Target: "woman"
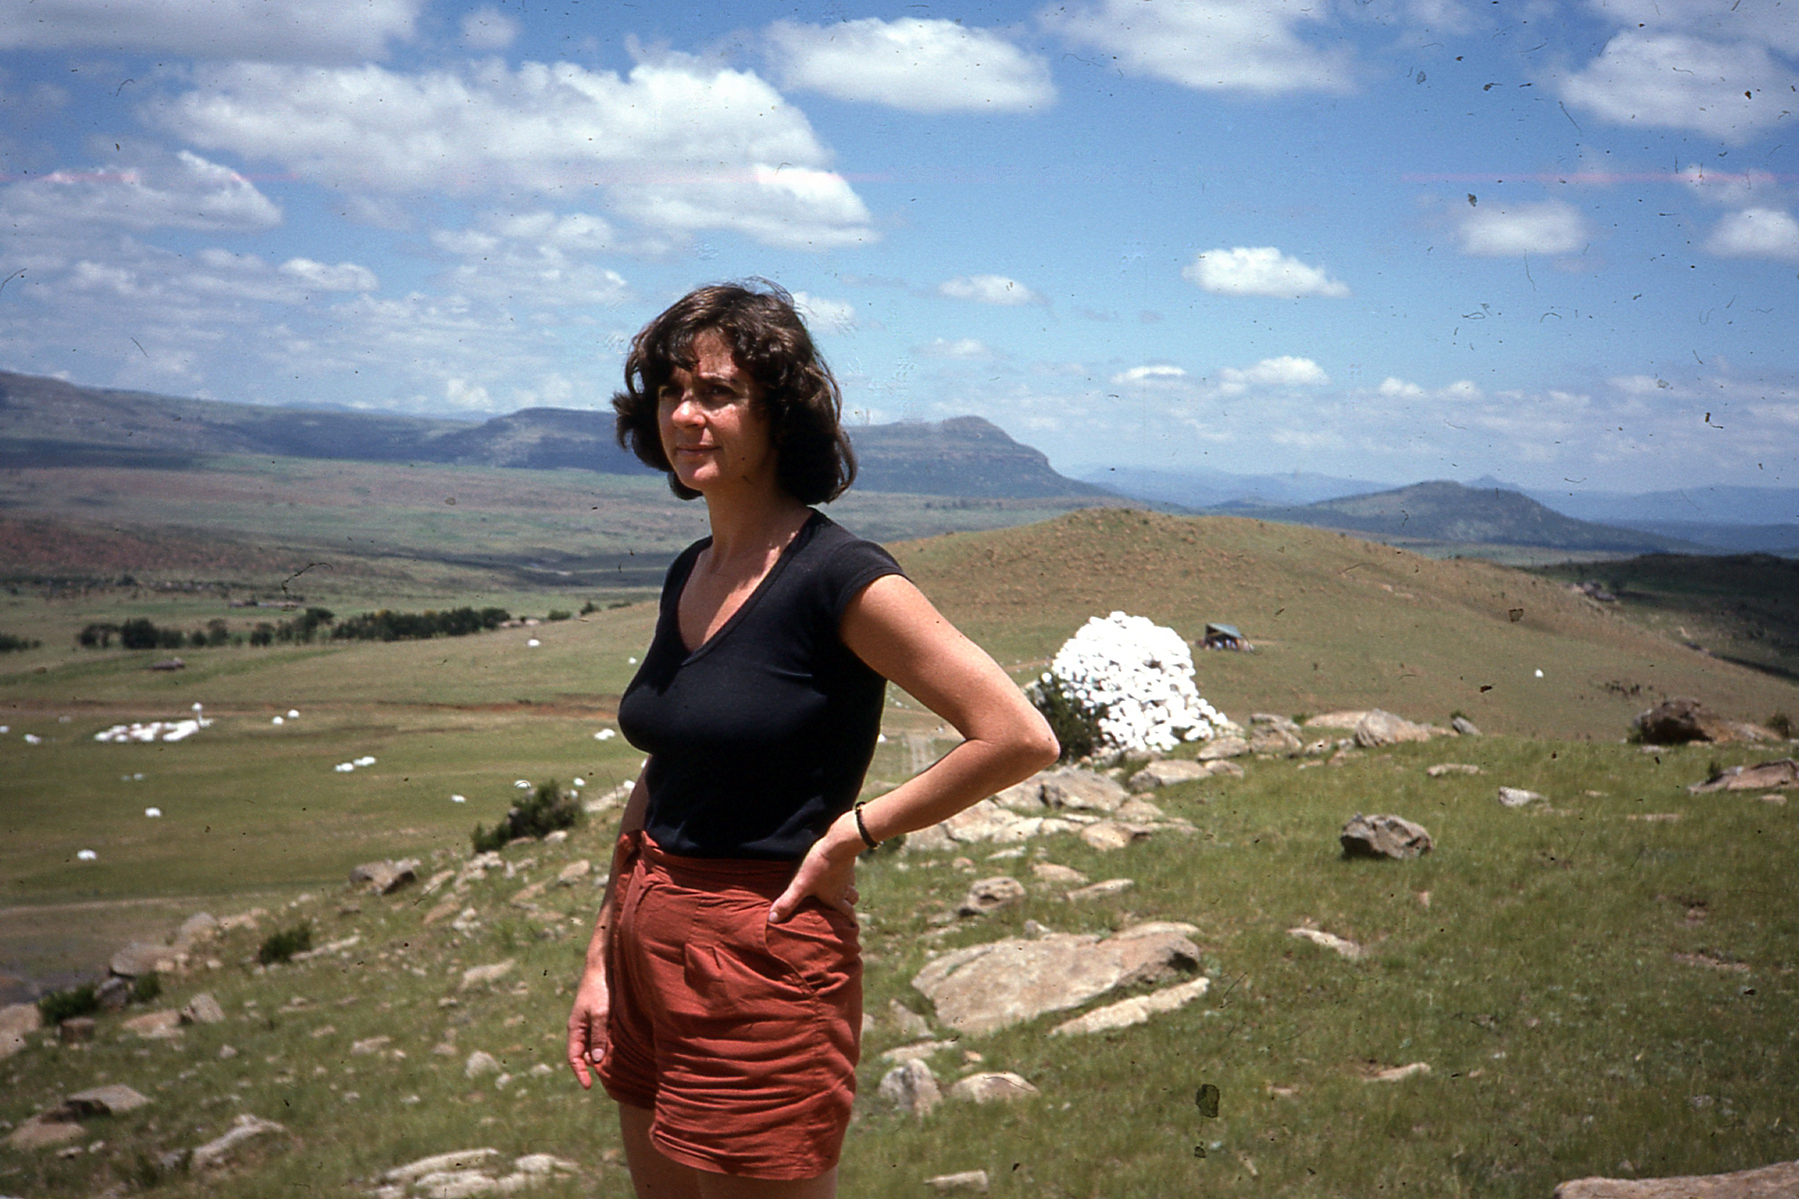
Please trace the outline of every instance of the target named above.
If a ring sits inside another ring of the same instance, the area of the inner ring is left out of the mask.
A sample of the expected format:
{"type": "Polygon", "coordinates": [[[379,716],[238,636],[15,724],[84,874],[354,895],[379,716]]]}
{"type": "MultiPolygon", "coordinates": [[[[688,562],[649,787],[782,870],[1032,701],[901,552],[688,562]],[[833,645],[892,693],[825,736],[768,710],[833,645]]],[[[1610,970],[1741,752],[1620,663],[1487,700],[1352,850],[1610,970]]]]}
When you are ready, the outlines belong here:
{"type": "Polygon", "coordinates": [[[1047,725],[993,660],[945,621],[881,548],[855,539],[807,505],[835,499],[855,476],[836,385],[784,291],[721,284],[692,291],[637,334],[625,366],[626,390],[615,397],[619,441],[667,476],[677,496],[705,498],[712,535],[686,550],[668,570],[655,637],[620,706],[620,728],[649,757],[626,806],[608,885],[569,1022],[568,1059],[583,1088],[595,1072],[618,1105],[626,1157],[639,1198],[832,1197],[853,1094],[861,1016],[854,877],[857,856],[883,839],[936,823],[1052,762],[1059,751],[1047,725]],[[895,682],[956,728],[965,739],[926,771],[858,809],[852,806],[873,752],[887,680],[895,682]]]}

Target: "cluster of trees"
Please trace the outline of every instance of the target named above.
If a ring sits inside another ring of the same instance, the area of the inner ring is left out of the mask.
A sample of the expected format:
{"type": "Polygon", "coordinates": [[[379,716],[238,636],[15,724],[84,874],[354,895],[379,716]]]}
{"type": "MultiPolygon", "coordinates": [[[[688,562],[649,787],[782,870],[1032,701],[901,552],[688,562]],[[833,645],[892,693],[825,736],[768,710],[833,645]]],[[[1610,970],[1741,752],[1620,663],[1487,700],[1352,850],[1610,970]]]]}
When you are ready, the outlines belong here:
{"type": "Polygon", "coordinates": [[[21,637],[8,633],[0,632],[0,652],[18,652],[37,648],[41,645],[41,641],[21,637]]]}
{"type": "Polygon", "coordinates": [[[259,622],[246,634],[232,635],[224,619],[212,619],[205,627],[187,631],[171,627],[160,627],[146,618],[133,618],[122,623],[94,622],[83,628],[78,636],[79,644],[88,648],[109,648],[115,637],[125,649],[160,649],[203,648],[246,643],[256,647],[278,644],[308,644],[322,638],[373,640],[427,639],[438,636],[460,636],[494,629],[512,618],[504,608],[490,607],[477,610],[467,606],[440,612],[407,613],[384,610],[338,621],[329,609],[308,606],[300,615],[280,622],[259,622]]]}
{"type": "Polygon", "coordinates": [[[384,610],[346,619],[336,625],[331,634],[334,639],[352,639],[389,641],[405,639],[428,639],[438,636],[461,636],[494,629],[512,618],[505,608],[489,607],[478,610],[465,606],[445,611],[428,610],[422,613],[407,613],[384,610]]]}

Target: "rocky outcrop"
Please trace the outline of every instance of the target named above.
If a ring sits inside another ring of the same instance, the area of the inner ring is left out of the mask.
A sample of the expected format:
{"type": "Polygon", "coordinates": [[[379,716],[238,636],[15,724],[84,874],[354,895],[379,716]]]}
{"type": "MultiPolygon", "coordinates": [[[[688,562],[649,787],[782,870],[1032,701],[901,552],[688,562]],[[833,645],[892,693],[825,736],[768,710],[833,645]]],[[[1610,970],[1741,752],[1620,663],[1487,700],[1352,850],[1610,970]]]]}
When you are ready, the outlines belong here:
{"type": "Polygon", "coordinates": [[[1767,741],[1775,738],[1771,731],[1748,723],[1728,720],[1696,699],[1677,697],[1665,701],[1637,715],[1632,722],[1633,729],[1644,744],[1667,745],[1699,742],[1767,741]]]}
{"type": "Polygon", "coordinates": [[[1420,825],[1396,815],[1382,814],[1367,816],[1357,813],[1347,822],[1339,837],[1345,858],[1372,857],[1403,860],[1416,858],[1435,847],[1431,835],[1420,825]]]}
{"type": "Polygon", "coordinates": [[[923,1060],[914,1058],[903,1062],[884,1075],[876,1093],[881,1100],[917,1117],[924,1117],[942,1100],[942,1094],[934,1074],[923,1060]]]}
{"type": "Polygon", "coordinates": [[[1374,709],[1366,712],[1354,728],[1354,740],[1361,748],[1371,748],[1400,743],[1429,741],[1434,733],[1430,726],[1421,725],[1380,709],[1374,709]]]}
{"type": "Polygon", "coordinates": [[[1554,1199],[1788,1199],[1799,1194],[1799,1160],[1749,1170],[1720,1174],[1632,1180],[1592,1177],[1563,1182],[1554,1190],[1554,1199]]]}
{"type": "Polygon", "coordinates": [[[981,1072],[960,1079],[949,1088],[947,1095],[949,1099],[984,1104],[999,1102],[1015,1102],[1040,1096],[1039,1089],[1018,1074],[1007,1072],[981,1072]]]}
{"type": "Polygon", "coordinates": [[[1164,983],[1191,975],[1199,966],[1199,949],[1189,938],[1196,930],[1190,925],[1152,923],[1132,927],[1106,938],[1096,934],[1051,934],[1035,940],[1009,939],[953,950],[932,961],[912,979],[912,985],[934,1003],[939,1023],[967,1035],[983,1035],[1054,1011],[1072,1009],[1117,988],[1164,983]]]}
{"type": "Polygon", "coordinates": [[[389,860],[360,864],[350,871],[349,882],[351,886],[365,888],[379,895],[387,895],[417,881],[417,869],[420,864],[418,859],[407,859],[399,861],[389,860]]]}
{"type": "Polygon", "coordinates": [[[1363,947],[1353,941],[1316,928],[1302,926],[1288,929],[1289,936],[1306,940],[1337,953],[1350,960],[1359,960],[1364,954],[1363,947]]]}
{"type": "Polygon", "coordinates": [[[1013,905],[1023,900],[1027,894],[1024,886],[1015,879],[1007,875],[978,880],[972,884],[957,911],[958,916],[968,917],[985,915],[1013,905]]]}
{"type": "Polygon", "coordinates": [[[1137,996],[1095,1009],[1051,1029],[1053,1035],[1074,1035],[1115,1030],[1146,1022],[1156,1015],[1173,1011],[1202,996],[1209,990],[1210,980],[1203,976],[1149,994],[1137,996]]]}
{"type": "Polygon", "coordinates": [[[1687,789],[1690,793],[1697,794],[1724,791],[1771,790],[1799,786],[1799,761],[1788,758],[1758,764],[1753,766],[1737,766],[1724,769],[1701,782],[1690,785],[1687,789]]]}

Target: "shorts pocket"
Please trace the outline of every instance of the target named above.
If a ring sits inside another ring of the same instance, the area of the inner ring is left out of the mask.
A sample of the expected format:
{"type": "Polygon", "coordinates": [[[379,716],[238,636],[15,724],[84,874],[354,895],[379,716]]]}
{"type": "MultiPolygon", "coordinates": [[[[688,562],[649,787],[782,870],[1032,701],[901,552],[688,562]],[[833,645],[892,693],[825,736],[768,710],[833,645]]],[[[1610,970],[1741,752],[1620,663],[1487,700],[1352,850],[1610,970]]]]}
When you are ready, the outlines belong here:
{"type": "Polygon", "coordinates": [[[768,955],[785,965],[815,996],[832,997],[860,979],[859,928],[854,918],[814,900],[808,900],[784,922],[776,924],[763,920],[763,939],[768,955]]]}

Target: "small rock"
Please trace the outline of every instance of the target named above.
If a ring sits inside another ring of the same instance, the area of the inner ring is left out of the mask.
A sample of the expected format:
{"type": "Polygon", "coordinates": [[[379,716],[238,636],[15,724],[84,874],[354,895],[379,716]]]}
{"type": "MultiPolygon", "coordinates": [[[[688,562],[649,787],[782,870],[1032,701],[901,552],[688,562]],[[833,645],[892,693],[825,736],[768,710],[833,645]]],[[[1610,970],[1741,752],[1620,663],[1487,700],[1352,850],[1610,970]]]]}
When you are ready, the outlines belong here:
{"type": "Polygon", "coordinates": [[[1012,1102],[1039,1096],[1039,1090],[1023,1077],[1011,1072],[985,1072],[967,1076],[954,1083],[948,1091],[948,1098],[984,1104],[995,1102],[1012,1102]]]}
{"type": "Polygon", "coordinates": [[[489,1074],[499,1074],[501,1067],[497,1059],[485,1051],[477,1050],[469,1054],[465,1062],[465,1076],[472,1079],[489,1074]]]}
{"type": "Polygon", "coordinates": [[[1077,870],[1066,866],[1048,862],[1039,862],[1032,865],[1033,876],[1039,881],[1051,886],[1078,886],[1086,884],[1089,880],[1088,876],[1077,870]]]}
{"type": "Polygon", "coordinates": [[[147,1038],[164,1038],[178,1033],[182,1021],[180,1012],[174,1009],[166,1009],[140,1015],[123,1021],[122,1028],[147,1038]]]}
{"type": "Polygon", "coordinates": [[[1290,936],[1308,940],[1320,946],[1331,950],[1350,960],[1359,960],[1364,954],[1363,948],[1353,941],[1316,929],[1305,927],[1296,927],[1288,930],[1290,936]]]}
{"type": "Polygon", "coordinates": [[[173,946],[134,942],[126,946],[113,955],[109,964],[110,974],[125,978],[136,978],[154,972],[167,972],[176,968],[184,954],[173,946]]]}
{"type": "Polygon", "coordinates": [[[152,1101],[131,1087],[121,1084],[112,1084],[72,1094],[64,1101],[64,1106],[73,1117],[80,1118],[92,1115],[120,1115],[148,1105],[152,1101]]]}
{"type": "Polygon", "coordinates": [[[222,1136],[195,1149],[190,1158],[191,1167],[198,1169],[221,1165],[236,1147],[246,1141],[265,1134],[285,1131],[283,1126],[248,1113],[237,1115],[233,1128],[222,1136]]]}
{"type": "Polygon", "coordinates": [[[185,1024],[217,1024],[225,1021],[226,1016],[220,1004],[209,992],[201,992],[194,995],[179,1013],[180,1021],[185,1024]]]}
{"type": "Polygon", "coordinates": [[[353,1042],[350,1047],[350,1054],[355,1055],[365,1055],[377,1053],[391,1043],[393,1038],[387,1035],[377,1035],[377,1036],[353,1042]]]}
{"type": "Polygon", "coordinates": [[[1113,779],[1092,771],[1068,768],[1043,773],[1037,777],[1043,805],[1051,808],[1102,813],[1113,813],[1127,797],[1126,789],[1113,779]]]}
{"type": "Polygon", "coordinates": [[[1477,765],[1462,763],[1438,763],[1427,768],[1426,773],[1428,777],[1437,778],[1452,774],[1477,775],[1482,773],[1481,768],[1477,765]]]}
{"type": "Polygon", "coordinates": [[[1168,759],[1150,763],[1131,777],[1128,784],[1131,791],[1141,792],[1210,777],[1209,764],[1181,759],[1168,759]]]}
{"type": "Polygon", "coordinates": [[[1064,898],[1069,901],[1077,902],[1114,896],[1124,893],[1135,886],[1134,880],[1126,878],[1115,878],[1102,881],[1067,893],[1064,898]]]}
{"type": "Polygon", "coordinates": [[[1206,994],[1211,981],[1203,976],[1187,982],[1101,1007],[1066,1022],[1051,1030],[1056,1035],[1073,1035],[1115,1030],[1146,1022],[1154,1016],[1175,1010],[1206,994]]]}
{"type": "Polygon", "coordinates": [[[513,970],[516,964],[515,960],[509,959],[502,962],[469,968],[463,972],[460,989],[465,990],[473,986],[490,984],[497,981],[513,970]]]}
{"type": "Polygon", "coordinates": [[[1348,821],[1338,836],[1345,857],[1379,857],[1400,860],[1412,859],[1432,850],[1434,843],[1429,833],[1420,825],[1401,817],[1385,814],[1366,816],[1358,813],[1348,821]]]}
{"type": "Polygon", "coordinates": [[[431,1174],[484,1168],[486,1164],[500,1157],[499,1151],[492,1148],[481,1148],[429,1156],[387,1171],[381,1176],[383,1181],[389,1182],[408,1183],[431,1174]]]}
{"type": "Polygon", "coordinates": [[[1452,718],[1450,727],[1458,734],[1464,736],[1482,736],[1481,730],[1465,717],[1459,715],[1452,718]]]}
{"type": "Polygon", "coordinates": [[[1554,1190],[1553,1199],[1716,1199],[1778,1199],[1799,1194],[1799,1161],[1790,1161],[1753,1169],[1722,1174],[1644,1179],[1620,1179],[1591,1177],[1563,1182],[1554,1190]]]}
{"type": "Polygon", "coordinates": [[[1414,1062],[1406,1065],[1386,1068],[1371,1068],[1363,1073],[1364,1081],[1375,1082],[1396,1082],[1415,1076],[1429,1074],[1432,1070],[1426,1062],[1414,1062]]]}
{"type": "Polygon", "coordinates": [[[930,1035],[931,1029],[928,1019],[903,1005],[897,1000],[890,1000],[887,1015],[888,1024],[902,1035],[913,1038],[922,1038],[930,1035]]]}
{"type": "Polygon", "coordinates": [[[1354,739],[1357,746],[1364,748],[1374,748],[1396,743],[1429,741],[1432,734],[1430,727],[1412,722],[1380,709],[1373,709],[1364,714],[1355,726],[1354,739]]]}
{"type": "Polygon", "coordinates": [[[881,1060],[898,1064],[916,1060],[926,1060],[941,1051],[955,1047],[956,1041],[927,1039],[896,1047],[881,1054],[881,1060]]]}
{"type": "Polygon", "coordinates": [[[989,1176],[985,1170],[976,1170],[930,1177],[925,1182],[939,1194],[949,1194],[963,1192],[986,1194],[990,1190],[989,1176]]]}
{"type": "Polygon", "coordinates": [[[1015,879],[1008,876],[999,876],[975,881],[956,912],[963,917],[985,915],[1013,905],[1026,897],[1025,887],[1015,879]]]}
{"type": "Polygon", "coordinates": [[[1227,735],[1212,738],[1203,744],[1197,754],[1198,761],[1208,762],[1248,755],[1251,751],[1250,743],[1242,737],[1227,735]]]}
{"type": "Polygon", "coordinates": [[[555,880],[558,886],[572,886],[589,875],[592,870],[592,863],[587,859],[579,859],[561,868],[555,880]]]}
{"type": "Polygon", "coordinates": [[[388,860],[363,864],[353,868],[349,875],[350,886],[364,886],[376,894],[387,895],[417,881],[416,870],[420,863],[416,858],[398,861],[388,860]]]}
{"type": "Polygon", "coordinates": [[[0,1061],[23,1050],[27,1046],[26,1034],[37,1031],[42,1025],[42,1016],[36,1004],[24,1003],[0,1007],[0,1061]]]}
{"type": "Polygon", "coordinates": [[[9,1148],[20,1150],[31,1150],[66,1144],[70,1141],[86,1137],[86,1131],[78,1122],[50,1117],[54,1114],[46,1113],[25,1120],[7,1136],[5,1143],[9,1148]]]}
{"type": "Polygon", "coordinates": [[[941,1093],[935,1076],[923,1060],[913,1059],[903,1063],[887,1073],[880,1082],[877,1093],[882,1100],[918,1117],[926,1116],[941,1099],[941,1093]]]}
{"type": "Polygon", "coordinates": [[[71,1017],[60,1022],[58,1029],[58,1038],[61,1043],[67,1045],[81,1044],[93,1040],[96,1028],[96,1021],[90,1017],[71,1017]]]}
{"type": "Polygon", "coordinates": [[[1533,802],[1544,801],[1545,797],[1538,793],[1524,789],[1501,786],[1498,790],[1498,799],[1501,804],[1509,808],[1516,808],[1525,806],[1533,802]]]}
{"type": "Polygon", "coordinates": [[[1121,849],[1138,841],[1144,840],[1152,835],[1152,830],[1144,826],[1109,820],[1103,820],[1082,828],[1080,835],[1081,840],[1092,848],[1107,851],[1121,849]]]}

